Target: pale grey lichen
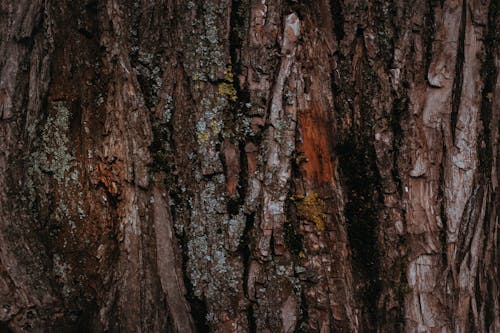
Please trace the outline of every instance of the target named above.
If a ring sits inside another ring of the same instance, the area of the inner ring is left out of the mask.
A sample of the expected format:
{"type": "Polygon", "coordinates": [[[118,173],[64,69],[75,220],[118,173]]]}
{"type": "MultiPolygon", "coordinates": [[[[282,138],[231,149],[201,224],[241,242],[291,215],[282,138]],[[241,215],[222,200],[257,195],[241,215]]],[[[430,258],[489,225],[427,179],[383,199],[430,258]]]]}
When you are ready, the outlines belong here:
{"type": "Polygon", "coordinates": [[[284,275],[286,271],[286,270],[285,266],[282,265],[278,265],[276,268],[276,273],[281,276],[282,275],[284,275]]]}
{"type": "Polygon", "coordinates": [[[35,152],[30,155],[30,167],[28,170],[28,174],[33,177],[39,177],[43,174],[50,174],[60,183],[67,185],[70,179],[76,181],[78,177],[77,171],[73,169],[76,165],[74,157],[68,149],[68,144],[69,140],[67,135],[70,119],[70,112],[63,102],[54,102],[53,107],[54,113],[49,116],[41,133],[39,140],[36,144],[38,146],[35,152]],[[77,172],[70,178],[67,177],[70,171],[77,172]]]}
{"type": "Polygon", "coordinates": [[[62,290],[65,297],[69,297],[74,290],[74,289],[69,286],[68,279],[68,270],[70,269],[69,265],[65,262],[63,260],[58,254],[54,254],[53,257],[53,272],[57,279],[58,279],[62,282],[63,286],[62,290]]]}
{"type": "Polygon", "coordinates": [[[230,218],[227,222],[227,241],[226,239],[227,246],[230,251],[237,251],[245,228],[246,222],[246,217],[244,213],[242,208],[238,215],[230,218]]]}
{"type": "Polygon", "coordinates": [[[55,220],[59,222],[64,222],[68,223],[71,228],[72,232],[76,230],[76,225],[74,221],[72,221],[71,216],[70,210],[62,200],[60,200],[57,205],[55,211],[55,220]]]}
{"type": "Polygon", "coordinates": [[[80,220],[84,220],[82,219],[86,218],[86,214],[84,210],[82,209],[80,205],[77,208],[77,210],[80,220]]]}
{"type": "Polygon", "coordinates": [[[143,51],[139,48],[133,50],[134,53],[137,53],[137,63],[134,64],[135,69],[137,70],[140,75],[148,81],[150,85],[150,89],[146,89],[144,96],[146,100],[149,104],[149,106],[155,106],[159,103],[161,90],[162,90],[163,82],[161,67],[154,64],[161,61],[158,55],[157,55],[143,51]]]}
{"type": "MultiPolygon", "coordinates": [[[[212,176],[210,180],[206,181],[202,187],[202,191],[192,199],[192,209],[191,222],[189,226],[189,233],[191,237],[188,243],[188,268],[189,276],[194,287],[195,295],[205,295],[208,299],[215,300],[225,291],[231,290],[236,292],[241,284],[241,264],[231,260],[228,251],[237,250],[237,245],[243,233],[245,221],[243,213],[239,216],[231,218],[226,211],[225,178],[223,173],[212,176]],[[229,245],[227,235],[231,235],[231,240],[229,245]]],[[[225,303],[221,300],[213,305],[209,305],[208,311],[218,313],[221,309],[211,308],[225,303]]]]}
{"type": "Polygon", "coordinates": [[[214,252],[214,259],[216,264],[215,266],[215,270],[219,273],[223,273],[227,272],[226,258],[225,251],[224,249],[219,249],[214,252]]]}
{"type": "Polygon", "coordinates": [[[288,105],[293,105],[295,102],[295,96],[291,91],[287,91],[285,94],[285,100],[288,105]]]}
{"type": "Polygon", "coordinates": [[[219,69],[225,65],[225,54],[221,41],[224,37],[223,32],[218,29],[219,25],[217,20],[224,15],[225,9],[224,5],[218,2],[204,1],[201,6],[202,14],[202,23],[197,19],[192,20],[192,39],[191,46],[187,53],[190,58],[197,59],[198,61],[189,63],[193,81],[216,81],[223,72],[219,69]]]}
{"type": "Polygon", "coordinates": [[[72,173],[71,171],[70,177],[72,181],[76,181],[78,180],[78,176],[79,174],[77,169],[73,169],[72,173]]]}
{"type": "Polygon", "coordinates": [[[288,136],[286,132],[287,131],[288,131],[291,126],[292,125],[290,120],[283,120],[279,119],[281,120],[277,120],[274,127],[275,127],[274,139],[279,143],[281,144],[285,142],[285,140],[288,136]]]}
{"type": "Polygon", "coordinates": [[[226,99],[221,97],[212,96],[212,98],[203,98],[200,103],[201,107],[201,115],[196,124],[196,134],[199,146],[198,150],[202,165],[202,170],[204,174],[211,174],[223,171],[218,151],[216,150],[216,146],[219,141],[219,135],[222,131],[224,127],[223,112],[227,107],[228,103],[226,99]]]}
{"type": "Polygon", "coordinates": [[[100,94],[98,94],[97,97],[96,104],[97,106],[101,106],[104,102],[104,97],[100,94]]]}
{"type": "Polygon", "coordinates": [[[173,101],[173,97],[167,94],[165,97],[165,103],[163,115],[163,123],[166,124],[170,122],[174,108],[173,101]]]}
{"type": "MultiPolygon", "coordinates": [[[[63,222],[70,227],[71,232],[76,231],[75,219],[83,220],[86,216],[81,199],[83,194],[78,189],[82,187],[79,181],[79,173],[75,157],[72,153],[68,135],[71,113],[62,101],[51,103],[48,117],[40,132],[41,134],[33,144],[33,151],[30,156],[27,173],[28,177],[25,182],[26,198],[31,202],[38,202],[38,205],[43,206],[52,204],[46,196],[40,194],[40,189],[51,187],[51,191],[56,191],[60,188],[66,189],[60,196],[51,218],[58,222],[63,222]],[[64,194],[71,192],[81,200],[77,201],[65,200],[64,194]]],[[[35,213],[38,208],[33,206],[35,213]]]]}

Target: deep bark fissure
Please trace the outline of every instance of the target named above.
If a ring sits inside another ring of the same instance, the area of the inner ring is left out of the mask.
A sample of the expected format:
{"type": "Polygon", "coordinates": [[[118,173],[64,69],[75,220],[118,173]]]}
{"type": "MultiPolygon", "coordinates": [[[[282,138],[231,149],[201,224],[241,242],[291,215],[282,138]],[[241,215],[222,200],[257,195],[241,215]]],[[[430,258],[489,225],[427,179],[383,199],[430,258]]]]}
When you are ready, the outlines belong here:
{"type": "Polygon", "coordinates": [[[456,61],[454,73],[455,73],[454,78],[452,93],[452,101],[450,119],[450,123],[452,138],[453,142],[455,139],[455,135],[457,123],[457,118],[461,100],[463,81],[463,75],[465,56],[465,47],[466,25],[467,13],[468,9],[466,4],[467,0],[462,0],[462,12],[459,31],[459,38],[457,42],[456,61]]]}
{"type": "Polygon", "coordinates": [[[9,322],[4,321],[0,321],[0,333],[13,333],[13,331],[9,328],[8,323],[9,322]]]}
{"type": "Polygon", "coordinates": [[[309,318],[307,301],[303,290],[300,295],[300,316],[297,322],[296,326],[294,330],[294,333],[298,333],[307,332],[307,323],[309,318]]]}
{"type": "Polygon", "coordinates": [[[247,312],[248,328],[248,332],[251,333],[256,333],[257,331],[257,327],[256,320],[254,315],[253,304],[250,303],[247,308],[247,312]]]}
{"type": "Polygon", "coordinates": [[[400,150],[403,143],[404,137],[404,131],[402,126],[402,122],[408,120],[409,106],[409,98],[406,90],[401,93],[401,97],[394,99],[393,103],[392,112],[390,120],[390,125],[393,134],[392,147],[393,147],[392,156],[393,161],[392,166],[392,177],[396,183],[399,196],[401,197],[403,193],[403,186],[399,172],[399,160],[401,157],[400,150]]]}
{"type": "Polygon", "coordinates": [[[344,18],[342,8],[342,1],[340,0],[330,0],[329,2],[330,8],[332,15],[332,19],[334,23],[334,29],[337,41],[339,43],[341,42],[345,35],[344,28],[344,18]]]}
{"type": "Polygon", "coordinates": [[[371,325],[363,328],[369,331],[374,331],[377,326],[377,315],[376,311],[378,298],[381,287],[379,281],[379,260],[378,256],[376,230],[378,225],[377,220],[379,208],[379,200],[376,196],[378,185],[378,172],[375,164],[375,154],[369,144],[361,138],[361,142],[356,138],[348,138],[342,146],[337,146],[337,151],[345,189],[348,198],[345,207],[345,212],[349,242],[352,253],[353,271],[355,275],[355,281],[363,281],[358,297],[367,316],[362,318],[371,325]]]}
{"type": "MultiPolygon", "coordinates": [[[[449,266],[447,253],[445,249],[447,248],[447,233],[446,233],[448,221],[447,220],[446,210],[445,203],[444,190],[445,172],[444,163],[441,163],[439,169],[439,176],[438,195],[439,211],[440,221],[442,225],[441,229],[439,230],[440,240],[442,248],[441,257],[446,268],[449,266]]],[[[442,148],[444,157],[447,153],[446,145],[444,139],[444,128],[441,131],[441,136],[443,140],[442,148]]]]}
{"type": "Polygon", "coordinates": [[[493,161],[493,152],[491,124],[493,109],[492,100],[495,87],[497,83],[497,79],[498,73],[495,64],[495,52],[499,51],[500,35],[498,26],[500,6],[497,1],[491,1],[488,10],[488,20],[487,31],[484,42],[485,52],[485,59],[482,68],[482,76],[484,85],[482,92],[482,98],[480,112],[480,117],[482,124],[482,130],[479,137],[478,153],[479,167],[483,177],[480,182],[486,182],[491,176],[493,161]]]}
{"type": "Polygon", "coordinates": [[[239,243],[239,249],[243,264],[243,279],[242,277],[243,285],[243,290],[247,298],[249,298],[248,291],[248,286],[249,266],[251,258],[251,236],[252,230],[254,226],[255,220],[255,213],[253,212],[246,215],[245,228],[239,243]]]}
{"type": "Polygon", "coordinates": [[[429,72],[429,68],[432,60],[432,46],[434,41],[435,29],[435,15],[433,3],[436,2],[433,0],[426,0],[426,12],[424,18],[425,27],[423,29],[423,38],[425,42],[424,57],[424,76],[426,80],[429,72]]]}

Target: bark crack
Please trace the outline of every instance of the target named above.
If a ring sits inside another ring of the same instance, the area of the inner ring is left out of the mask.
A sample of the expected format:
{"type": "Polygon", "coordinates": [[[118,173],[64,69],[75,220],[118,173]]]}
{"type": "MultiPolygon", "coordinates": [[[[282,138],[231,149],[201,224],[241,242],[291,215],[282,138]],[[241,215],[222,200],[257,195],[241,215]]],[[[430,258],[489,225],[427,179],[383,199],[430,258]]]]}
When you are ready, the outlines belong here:
{"type": "Polygon", "coordinates": [[[459,31],[459,39],[457,45],[456,57],[455,72],[455,77],[452,90],[452,102],[450,119],[451,123],[451,128],[452,140],[455,141],[455,136],[457,121],[458,113],[460,105],[462,91],[463,79],[463,70],[465,58],[465,46],[466,24],[466,16],[467,11],[466,0],[463,0],[462,5],[461,19],[459,31]]]}

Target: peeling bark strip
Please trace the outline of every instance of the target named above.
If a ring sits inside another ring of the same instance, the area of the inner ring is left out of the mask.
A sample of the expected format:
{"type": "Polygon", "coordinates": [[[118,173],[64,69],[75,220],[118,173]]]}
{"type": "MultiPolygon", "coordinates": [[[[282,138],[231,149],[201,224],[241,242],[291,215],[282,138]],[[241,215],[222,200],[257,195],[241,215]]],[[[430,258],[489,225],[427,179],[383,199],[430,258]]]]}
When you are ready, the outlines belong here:
{"type": "MultiPolygon", "coordinates": [[[[259,241],[260,253],[265,257],[269,256],[271,239],[274,235],[275,245],[279,247],[283,246],[283,226],[286,219],[284,207],[288,192],[289,181],[291,174],[291,156],[295,149],[294,141],[296,118],[296,108],[293,101],[289,101],[290,105],[284,106],[283,101],[285,97],[285,79],[294,84],[292,72],[297,70],[294,63],[296,51],[296,42],[300,34],[300,22],[296,14],[291,14],[286,17],[281,54],[283,56],[271,98],[271,103],[268,120],[270,126],[268,130],[266,165],[264,170],[262,215],[261,226],[263,236],[259,241]]],[[[292,87],[288,89],[289,99],[296,94],[296,88],[292,87]]],[[[280,251],[275,247],[274,251],[280,251]]]]}
{"type": "Polygon", "coordinates": [[[0,2],[0,332],[500,332],[499,230],[500,8],[497,1],[466,0],[399,2],[233,0],[215,1],[144,1],[90,0],[78,1],[7,0],[0,2]]]}

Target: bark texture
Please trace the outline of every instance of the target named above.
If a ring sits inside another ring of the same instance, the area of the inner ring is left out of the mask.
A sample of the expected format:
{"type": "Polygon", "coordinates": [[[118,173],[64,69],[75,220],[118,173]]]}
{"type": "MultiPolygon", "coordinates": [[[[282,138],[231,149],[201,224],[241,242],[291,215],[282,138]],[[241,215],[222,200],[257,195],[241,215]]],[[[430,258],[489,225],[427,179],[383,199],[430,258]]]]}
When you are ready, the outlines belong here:
{"type": "Polygon", "coordinates": [[[0,332],[500,332],[499,238],[500,4],[494,0],[393,1],[177,0],[4,0],[0,2],[0,332]]]}

